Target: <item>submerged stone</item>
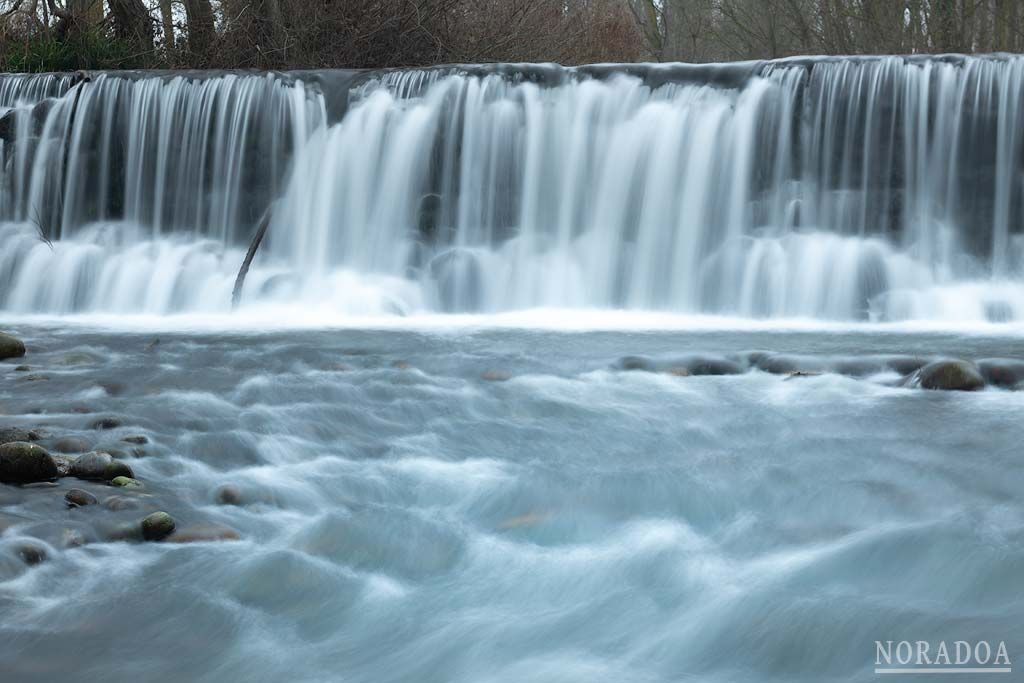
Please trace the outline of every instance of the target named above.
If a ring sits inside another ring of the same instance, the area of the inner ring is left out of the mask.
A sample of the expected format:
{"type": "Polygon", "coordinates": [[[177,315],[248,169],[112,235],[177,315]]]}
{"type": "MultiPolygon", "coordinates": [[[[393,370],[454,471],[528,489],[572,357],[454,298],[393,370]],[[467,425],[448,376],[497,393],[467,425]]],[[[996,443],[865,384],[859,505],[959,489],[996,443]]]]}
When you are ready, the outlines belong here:
{"type": "Polygon", "coordinates": [[[134,473],[128,465],[113,458],[108,452],[93,451],[78,457],[72,465],[70,475],[80,479],[103,481],[111,481],[120,477],[133,477],[134,473]]]}
{"type": "Polygon", "coordinates": [[[76,488],[68,491],[65,495],[65,500],[68,506],[73,508],[93,505],[97,503],[97,498],[92,494],[85,490],[76,488]]]}
{"type": "Polygon", "coordinates": [[[143,484],[139,481],[133,478],[126,476],[119,476],[111,479],[111,484],[120,488],[133,489],[139,489],[143,488],[143,484]]]}
{"type": "Polygon", "coordinates": [[[40,446],[24,442],[13,442],[0,445],[0,482],[16,484],[23,484],[52,481],[58,477],[58,466],[52,456],[40,446]]]}
{"type": "Polygon", "coordinates": [[[24,356],[26,352],[26,348],[24,344],[21,340],[6,334],[0,332],[0,360],[4,360],[12,358],[18,358],[24,356]]]}
{"type": "Polygon", "coordinates": [[[938,390],[973,391],[982,389],[986,384],[976,364],[967,361],[959,360],[944,360],[931,363],[918,370],[914,378],[914,383],[925,389],[938,390]]]}

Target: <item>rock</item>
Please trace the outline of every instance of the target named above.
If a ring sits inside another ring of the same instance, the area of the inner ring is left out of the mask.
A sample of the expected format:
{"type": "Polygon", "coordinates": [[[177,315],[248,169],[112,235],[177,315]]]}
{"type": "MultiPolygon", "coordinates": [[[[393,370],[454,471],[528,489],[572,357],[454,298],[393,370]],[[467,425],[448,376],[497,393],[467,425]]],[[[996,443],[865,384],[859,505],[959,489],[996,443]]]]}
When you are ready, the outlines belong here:
{"type": "Polygon", "coordinates": [[[743,370],[738,364],[724,359],[708,358],[695,358],[684,365],[692,376],[716,376],[742,374],[743,370]]]}
{"type": "Polygon", "coordinates": [[[104,417],[90,424],[92,429],[101,430],[109,430],[118,428],[123,424],[120,419],[112,417],[104,417]]]}
{"type": "Polygon", "coordinates": [[[55,365],[71,367],[75,366],[90,365],[95,364],[99,360],[95,357],[86,353],[70,353],[53,360],[55,365]]]}
{"type": "Polygon", "coordinates": [[[795,372],[788,373],[784,381],[791,380],[797,378],[809,377],[818,376],[822,375],[823,373],[815,371],[793,371],[795,372]]]}
{"type": "Polygon", "coordinates": [[[120,511],[137,509],[141,506],[138,501],[124,496],[112,496],[105,499],[103,504],[106,509],[113,511],[120,511]]]}
{"type": "Polygon", "coordinates": [[[18,484],[51,481],[58,477],[58,467],[52,456],[44,449],[39,446],[23,442],[14,442],[0,445],[0,482],[18,484]]]}
{"type": "Polygon", "coordinates": [[[58,477],[62,478],[70,476],[70,473],[74,460],[68,456],[62,455],[52,455],[53,458],[57,466],[58,472],[58,477]]]}
{"type": "Polygon", "coordinates": [[[174,530],[165,540],[170,543],[183,543],[229,541],[240,540],[240,536],[237,531],[227,526],[216,524],[200,524],[174,530]]]}
{"type": "Polygon", "coordinates": [[[883,370],[883,366],[881,362],[876,359],[867,358],[865,359],[852,358],[839,360],[833,364],[832,370],[837,373],[845,376],[857,378],[867,377],[879,373],[883,370]]]}
{"type": "Polygon", "coordinates": [[[16,549],[19,556],[27,565],[32,566],[37,565],[43,562],[47,559],[47,553],[43,546],[33,543],[23,543],[16,549]]]}
{"type": "Polygon", "coordinates": [[[111,480],[112,485],[122,488],[131,489],[139,489],[143,488],[143,484],[139,481],[133,478],[125,476],[118,476],[111,480]]]}
{"type": "Polygon", "coordinates": [[[502,382],[510,380],[512,376],[507,372],[496,370],[488,370],[481,374],[481,379],[493,382],[502,382]]]}
{"type": "Polygon", "coordinates": [[[237,487],[233,485],[222,485],[215,490],[214,495],[215,501],[220,505],[225,505],[238,506],[243,504],[243,495],[241,490],[237,487]]]}
{"type": "Polygon", "coordinates": [[[84,535],[81,531],[74,529],[67,529],[62,533],[61,544],[64,548],[69,548],[80,547],[86,544],[86,539],[84,535]]]}
{"type": "Polygon", "coordinates": [[[96,504],[98,502],[96,497],[87,491],[75,488],[68,491],[65,495],[65,500],[68,506],[72,508],[82,507],[96,504]]]}
{"type": "Polygon", "coordinates": [[[44,438],[44,434],[38,430],[27,430],[19,428],[0,428],[0,444],[15,442],[31,442],[38,441],[44,438]]]}
{"type": "Polygon", "coordinates": [[[165,512],[160,511],[151,514],[142,520],[141,527],[143,539],[151,541],[159,541],[171,535],[175,530],[175,522],[171,516],[165,512]]]}
{"type": "Polygon", "coordinates": [[[981,389],[985,386],[985,382],[976,365],[970,362],[961,360],[944,360],[931,363],[920,369],[912,378],[911,384],[919,386],[924,389],[939,390],[974,391],[981,389]]]}
{"type": "Polygon", "coordinates": [[[19,365],[14,368],[15,373],[16,372],[29,372],[32,368],[28,365],[19,365]]]}
{"type": "Polygon", "coordinates": [[[1010,359],[986,359],[977,362],[980,373],[987,383],[1004,388],[1014,389],[1024,381],[1024,362],[1010,359]]]}
{"type": "Polygon", "coordinates": [[[131,435],[122,438],[122,442],[139,445],[144,445],[149,443],[148,437],[141,435],[131,435]]]}
{"type": "Polygon", "coordinates": [[[794,373],[811,370],[816,370],[816,367],[808,367],[814,364],[808,362],[804,359],[787,356],[773,355],[769,355],[760,358],[757,363],[757,367],[761,370],[772,374],[791,375],[794,373]]]}
{"type": "Polygon", "coordinates": [[[928,363],[927,359],[909,356],[899,356],[888,359],[886,365],[891,369],[902,375],[908,375],[915,372],[923,367],[928,363]]]}
{"type": "Polygon", "coordinates": [[[80,456],[72,464],[70,475],[80,479],[102,481],[111,481],[120,477],[133,477],[134,473],[128,465],[113,458],[110,454],[105,452],[93,451],[80,456]]]}
{"type": "Polygon", "coordinates": [[[89,446],[84,440],[72,437],[64,437],[55,442],[52,448],[57,452],[66,453],[84,453],[89,451],[89,446]]]}
{"type": "Polygon", "coordinates": [[[627,371],[645,371],[650,372],[654,371],[654,364],[647,358],[636,356],[629,356],[619,359],[614,366],[617,369],[627,371]]]}
{"type": "Polygon", "coordinates": [[[24,344],[21,340],[6,334],[0,332],[0,360],[23,357],[26,352],[26,348],[24,344]]]}
{"type": "Polygon", "coordinates": [[[127,524],[119,524],[109,529],[105,535],[108,541],[138,541],[143,539],[141,525],[137,523],[129,523],[127,524]]]}
{"type": "Polygon", "coordinates": [[[22,377],[23,381],[28,382],[49,381],[49,376],[37,374],[32,374],[22,377]]]}
{"type": "Polygon", "coordinates": [[[681,366],[672,366],[667,369],[666,372],[668,374],[679,377],[686,377],[691,376],[691,372],[687,367],[681,366]]]}

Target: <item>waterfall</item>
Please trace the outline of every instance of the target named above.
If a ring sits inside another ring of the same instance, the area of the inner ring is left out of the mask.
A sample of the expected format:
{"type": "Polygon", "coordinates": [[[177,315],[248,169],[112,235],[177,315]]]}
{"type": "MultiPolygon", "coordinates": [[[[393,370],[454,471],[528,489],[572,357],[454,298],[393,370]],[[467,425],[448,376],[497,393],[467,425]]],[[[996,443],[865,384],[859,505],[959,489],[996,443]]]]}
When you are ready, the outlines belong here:
{"type": "Polygon", "coordinates": [[[1024,58],[1001,55],[977,57],[806,58],[730,65],[632,65],[577,68],[525,65],[473,66],[357,74],[112,73],[72,76],[0,76],[0,309],[19,312],[163,312],[228,309],[233,276],[261,213],[272,205],[269,235],[246,286],[244,304],[316,305],[346,313],[493,312],[541,307],[630,309],[759,317],[803,317],[846,320],[939,319],[953,321],[1024,319],[1024,58]]]}

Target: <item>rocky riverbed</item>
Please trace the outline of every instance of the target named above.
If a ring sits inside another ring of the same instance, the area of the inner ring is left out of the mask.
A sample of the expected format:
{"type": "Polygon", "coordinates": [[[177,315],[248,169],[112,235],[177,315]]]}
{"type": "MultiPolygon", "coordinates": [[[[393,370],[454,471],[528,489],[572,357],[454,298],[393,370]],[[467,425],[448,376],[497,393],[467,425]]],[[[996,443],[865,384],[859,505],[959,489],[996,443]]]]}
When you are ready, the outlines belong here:
{"type": "Polygon", "coordinates": [[[112,669],[147,680],[525,680],[824,680],[867,676],[878,638],[994,638],[1022,655],[1024,612],[1017,577],[1024,560],[1019,449],[1024,370],[1016,337],[888,332],[557,332],[477,329],[151,332],[15,322],[4,329],[25,344],[0,362],[0,655],[14,680],[41,681],[74,670],[79,681],[108,680],[112,669]]]}

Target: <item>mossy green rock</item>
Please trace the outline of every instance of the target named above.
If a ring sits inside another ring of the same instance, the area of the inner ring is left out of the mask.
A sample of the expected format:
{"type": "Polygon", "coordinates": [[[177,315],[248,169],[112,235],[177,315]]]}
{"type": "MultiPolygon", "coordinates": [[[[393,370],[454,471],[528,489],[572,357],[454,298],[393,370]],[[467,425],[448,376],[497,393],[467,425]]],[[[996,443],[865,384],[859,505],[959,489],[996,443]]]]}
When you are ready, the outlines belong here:
{"type": "Polygon", "coordinates": [[[4,333],[0,333],[0,360],[4,360],[12,358],[18,358],[24,356],[26,352],[25,344],[20,340],[4,333]]]}
{"type": "Polygon", "coordinates": [[[0,445],[0,483],[22,484],[51,481],[58,477],[58,469],[57,464],[51,455],[44,449],[37,445],[24,442],[13,442],[0,445]]]}
{"type": "Polygon", "coordinates": [[[150,541],[158,541],[165,538],[174,532],[175,528],[175,521],[168,513],[160,511],[151,514],[144,518],[141,524],[143,538],[150,541]]]}
{"type": "Polygon", "coordinates": [[[125,476],[118,476],[111,480],[111,484],[118,487],[132,489],[139,489],[143,488],[143,484],[139,481],[133,478],[125,476]]]}

